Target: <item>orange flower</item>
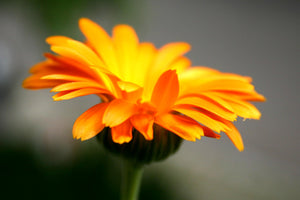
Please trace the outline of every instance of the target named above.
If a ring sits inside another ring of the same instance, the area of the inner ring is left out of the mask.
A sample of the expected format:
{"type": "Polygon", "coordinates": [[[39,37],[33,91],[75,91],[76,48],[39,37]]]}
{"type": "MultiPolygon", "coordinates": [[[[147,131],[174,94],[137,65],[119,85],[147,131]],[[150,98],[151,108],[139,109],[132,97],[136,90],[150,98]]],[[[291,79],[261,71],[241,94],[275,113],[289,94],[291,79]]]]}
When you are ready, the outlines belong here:
{"type": "Polygon", "coordinates": [[[102,102],[92,107],[82,114],[76,121],[73,128],[73,136],[77,139],[86,140],[95,136],[105,127],[110,127],[113,141],[120,144],[130,142],[132,138],[132,130],[136,129],[148,140],[153,140],[153,124],[158,125],[189,141],[194,141],[202,136],[220,138],[219,133],[224,131],[239,150],[243,151],[243,143],[239,132],[232,123],[239,116],[245,118],[259,119],[261,114],[249,101],[265,101],[264,97],[256,92],[250,78],[230,73],[223,73],[207,67],[191,67],[191,61],[183,55],[190,50],[190,45],[183,42],[169,43],[157,50],[151,42],[140,42],[133,28],[127,25],[118,25],[114,27],[112,37],[107,34],[103,28],[85,17],[79,20],[79,27],[87,39],[85,43],[62,36],[53,36],[46,39],[51,46],[51,50],[58,55],[46,54],[46,60],[33,66],[30,71],[32,75],[24,81],[23,86],[28,89],[35,89],[52,88],[51,92],[58,92],[53,97],[54,101],[65,100],[85,95],[96,94],[101,98],[102,102]]]}

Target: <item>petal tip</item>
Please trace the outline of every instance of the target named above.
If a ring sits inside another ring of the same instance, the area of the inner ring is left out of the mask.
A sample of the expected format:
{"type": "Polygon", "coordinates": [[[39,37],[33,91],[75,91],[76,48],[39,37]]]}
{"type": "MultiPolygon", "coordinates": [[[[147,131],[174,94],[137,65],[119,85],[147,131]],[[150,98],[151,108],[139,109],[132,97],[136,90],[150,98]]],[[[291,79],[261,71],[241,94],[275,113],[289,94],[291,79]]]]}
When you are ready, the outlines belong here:
{"type": "Polygon", "coordinates": [[[244,146],[241,146],[236,148],[241,152],[245,151],[244,150],[244,146]]]}
{"type": "Polygon", "coordinates": [[[79,19],[79,25],[86,23],[91,22],[91,20],[87,18],[83,17],[79,19]]]}

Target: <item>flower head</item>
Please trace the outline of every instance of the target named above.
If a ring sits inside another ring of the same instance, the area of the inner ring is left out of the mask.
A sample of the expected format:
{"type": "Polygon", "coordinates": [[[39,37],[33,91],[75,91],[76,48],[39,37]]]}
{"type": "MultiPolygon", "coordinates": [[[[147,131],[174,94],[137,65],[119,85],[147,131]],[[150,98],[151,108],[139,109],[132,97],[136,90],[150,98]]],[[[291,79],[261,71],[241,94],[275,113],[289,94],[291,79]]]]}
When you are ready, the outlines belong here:
{"type": "Polygon", "coordinates": [[[23,86],[28,89],[35,89],[52,88],[51,92],[58,92],[52,97],[56,101],[65,100],[92,94],[98,95],[101,99],[100,103],[90,108],[77,119],[73,127],[73,135],[75,139],[87,140],[97,135],[106,127],[110,128],[112,139],[115,143],[123,144],[132,141],[132,130],[137,130],[147,140],[153,140],[153,126],[160,126],[185,140],[194,141],[202,136],[220,138],[220,132],[225,132],[239,151],[243,150],[243,143],[240,134],[232,122],[239,117],[254,119],[259,119],[261,114],[249,101],[265,101],[264,97],[256,92],[250,78],[230,73],[223,73],[207,67],[197,66],[191,68],[191,61],[183,55],[190,50],[190,45],[184,42],[169,43],[158,49],[150,42],[140,42],[133,28],[127,25],[115,25],[111,38],[101,26],[86,18],[82,18],[79,22],[80,28],[87,40],[82,42],[63,36],[53,36],[46,39],[47,43],[51,45],[51,50],[57,54],[45,54],[46,60],[33,66],[30,71],[32,75],[24,81],[23,86]]]}

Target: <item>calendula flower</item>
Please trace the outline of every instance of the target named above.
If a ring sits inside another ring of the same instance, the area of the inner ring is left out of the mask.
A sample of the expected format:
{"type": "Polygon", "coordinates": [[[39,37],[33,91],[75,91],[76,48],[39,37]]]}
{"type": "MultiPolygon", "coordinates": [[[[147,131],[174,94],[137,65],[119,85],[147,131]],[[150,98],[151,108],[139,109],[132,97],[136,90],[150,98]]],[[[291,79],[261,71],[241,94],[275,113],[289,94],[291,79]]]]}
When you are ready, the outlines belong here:
{"type": "Polygon", "coordinates": [[[243,151],[244,145],[240,134],[232,122],[239,117],[253,119],[259,119],[261,115],[257,108],[250,103],[250,101],[265,101],[264,97],[256,92],[251,82],[251,78],[231,73],[224,73],[207,67],[197,66],[192,67],[189,59],[183,55],[190,50],[190,45],[184,42],[169,43],[158,49],[150,42],[140,42],[134,29],[127,25],[118,25],[113,28],[112,36],[108,35],[104,29],[89,19],[83,18],[79,22],[79,26],[86,39],[85,43],[63,36],[53,36],[46,39],[47,43],[51,45],[51,50],[57,54],[45,54],[46,60],[33,66],[30,71],[32,75],[24,81],[23,86],[28,89],[35,89],[52,88],[51,92],[57,92],[53,97],[54,101],[66,100],[92,94],[98,95],[101,100],[99,104],[95,105],[82,114],[76,121],[73,127],[73,135],[75,139],[87,140],[97,135],[105,128],[109,127],[113,142],[120,144],[131,142],[133,130],[137,130],[146,140],[153,140],[153,126],[162,127],[185,140],[194,141],[204,136],[220,139],[220,133],[224,132],[231,140],[238,150],[243,151]]]}

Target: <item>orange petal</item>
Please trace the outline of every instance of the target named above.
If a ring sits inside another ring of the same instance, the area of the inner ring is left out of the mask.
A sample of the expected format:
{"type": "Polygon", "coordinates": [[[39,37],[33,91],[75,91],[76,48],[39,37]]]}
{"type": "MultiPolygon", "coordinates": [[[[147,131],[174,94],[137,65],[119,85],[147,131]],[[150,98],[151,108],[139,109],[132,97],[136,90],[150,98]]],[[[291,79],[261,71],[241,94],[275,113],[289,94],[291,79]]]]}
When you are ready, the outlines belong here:
{"type": "MultiPolygon", "coordinates": [[[[29,72],[32,74],[45,74],[43,75],[56,73],[71,74],[78,74],[79,70],[76,69],[70,70],[70,66],[65,66],[60,63],[53,61],[49,59],[46,60],[41,62],[31,67],[29,72]]],[[[82,74],[85,75],[87,74],[82,74]]]]}
{"type": "Polygon", "coordinates": [[[22,86],[27,89],[40,89],[51,88],[57,86],[57,85],[65,83],[65,81],[61,80],[45,80],[41,79],[41,75],[32,75],[24,80],[22,86]]]}
{"type": "Polygon", "coordinates": [[[190,118],[180,115],[176,115],[168,113],[166,114],[160,115],[155,118],[155,123],[168,130],[179,136],[185,140],[194,141],[204,135],[203,130],[200,124],[190,118]]]}
{"type": "Polygon", "coordinates": [[[105,90],[93,88],[86,88],[82,89],[68,91],[63,91],[58,93],[52,97],[54,101],[67,100],[74,98],[88,95],[95,94],[99,95],[100,94],[108,94],[109,96],[109,92],[105,90]]]}
{"type": "Polygon", "coordinates": [[[211,116],[209,116],[209,113],[202,113],[201,110],[197,110],[190,108],[182,106],[180,107],[174,108],[174,110],[187,116],[195,120],[213,130],[219,133],[222,131],[224,131],[230,129],[228,126],[221,121],[216,120],[211,116]]]}
{"type": "Polygon", "coordinates": [[[137,110],[135,104],[130,103],[126,101],[120,99],[116,99],[112,101],[111,101],[103,117],[103,123],[107,126],[112,127],[117,126],[124,122],[125,121],[137,112],[137,110]]]}
{"type": "Polygon", "coordinates": [[[41,79],[54,80],[59,80],[74,81],[90,81],[92,80],[85,77],[71,75],[61,74],[50,74],[52,75],[48,75],[41,77],[41,79]]]}
{"type": "Polygon", "coordinates": [[[117,143],[121,144],[130,142],[132,138],[132,126],[129,120],[126,121],[119,125],[111,128],[112,140],[116,143],[117,143]]]}
{"type": "Polygon", "coordinates": [[[73,50],[83,57],[84,57],[88,64],[93,65],[105,66],[104,65],[104,64],[100,58],[95,53],[92,49],[85,44],[81,42],[77,41],[67,37],[61,36],[54,36],[47,38],[47,40],[46,41],[54,46],[64,47],[69,48],[73,50]]]}
{"type": "Polygon", "coordinates": [[[174,103],[175,102],[178,95],[179,89],[179,85],[178,78],[175,70],[169,70],[162,74],[157,82],[155,86],[152,94],[151,101],[156,107],[159,113],[160,112],[164,112],[168,110],[174,103]]]}
{"type": "Polygon", "coordinates": [[[51,50],[56,53],[64,57],[69,58],[73,60],[75,60],[81,63],[81,64],[88,65],[96,65],[87,57],[86,57],[82,54],[81,54],[75,50],[71,48],[67,47],[59,46],[51,46],[51,50]]]}
{"type": "Polygon", "coordinates": [[[75,69],[69,66],[65,66],[61,64],[57,63],[53,64],[43,64],[45,65],[34,66],[34,71],[33,75],[36,75],[41,77],[41,79],[51,79],[56,80],[54,79],[61,80],[78,80],[93,81],[96,79],[95,78],[90,76],[84,72],[81,71],[75,68],[75,69]],[[41,68],[39,69],[35,68],[37,67],[41,68]]]}
{"type": "Polygon", "coordinates": [[[245,95],[241,97],[242,100],[251,101],[258,101],[262,102],[266,101],[266,98],[262,95],[256,92],[252,92],[254,93],[250,93],[247,95],[245,95]]]}
{"type": "Polygon", "coordinates": [[[58,85],[59,86],[54,87],[51,91],[52,92],[57,92],[69,90],[72,90],[86,88],[96,88],[104,90],[105,88],[99,84],[98,83],[89,81],[90,82],[70,82],[58,85]]]}
{"type": "Polygon", "coordinates": [[[95,50],[102,59],[110,71],[115,74],[118,74],[118,67],[117,58],[114,45],[113,42],[110,37],[103,28],[94,22],[86,18],[81,18],[79,22],[79,26],[82,32],[86,37],[89,43],[95,50]]]}
{"type": "Polygon", "coordinates": [[[253,85],[242,80],[224,79],[220,79],[216,80],[212,80],[201,84],[199,84],[199,90],[204,91],[209,91],[214,90],[221,91],[219,90],[232,91],[241,91],[241,92],[245,91],[245,92],[254,90],[254,86],[253,85]]]}
{"type": "Polygon", "coordinates": [[[55,67],[58,65],[60,65],[56,63],[51,60],[46,60],[41,62],[40,62],[32,66],[29,71],[31,74],[35,74],[48,68],[55,67]]]}
{"type": "Polygon", "coordinates": [[[82,55],[87,59],[88,59],[91,65],[97,65],[103,67],[105,67],[104,63],[100,59],[93,50],[83,43],[75,40],[68,40],[68,44],[67,47],[69,47],[75,50],[80,54],[82,55]]]}
{"type": "Polygon", "coordinates": [[[255,92],[251,93],[249,93],[244,95],[240,95],[240,97],[242,100],[249,101],[255,101],[262,102],[266,101],[266,98],[262,95],[255,92]]]}
{"type": "Polygon", "coordinates": [[[108,105],[108,103],[101,103],[92,107],[86,111],[79,117],[77,119],[74,124],[73,129],[73,137],[77,139],[86,140],[91,138],[97,135],[105,127],[103,123],[102,122],[102,116],[108,105]]]}
{"type": "Polygon", "coordinates": [[[69,40],[73,40],[72,38],[64,36],[51,36],[47,38],[46,41],[49,45],[63,45],[67,44],[68,39],[69,40]]]}
{"type": "Polygon", "coordinates": [[[213,138],[220,139],[221,135],[215,133],[210,129],[206,127],[202,127],[204,132],[204,136],[213,138]]]}
{"type": "Polygon", "coordinates": [[[233,112],[229,110],[226,108],[228,104],[226,102],[225,106],[219,104],[211,99],[210,99],[205,96],[202,96],[198,95],[196,96],[190,96],[182,98],[176,101],[175,106],[176,108],[176,105],[180,107],[180,105],[189,105],[200,108],[204,109],[217,115],[223,118],[228,120],[233,121],[237,118],[237,115],[233,112]]]}
{"type": "Polygon", "coordinates": [[[250,103],[243,101],[235,101],[237,100],[228,103],[233,107],[233,108],[236,114],[241,117],[245,118],[254,119],[260,119],[261,115],[260,111],[253,105],[250,103]]]}
{"type": "Polygon", "coordinates": [[[202,96],[210,100],[216,104],[223,107],[223,108],[228,110],[232,112],[234,112],[232,108],[227,102],[228,101],[223,100],[223,99],[216,95],[215,96],[213,92],[204,92],[199,96],[202,96]]]}
{"type": "Polygon", "coordinates": [[[226,91],[222,91],[223,94],[231,97],[234,98],[246,101],[258,101],[262,102],[266,101],[266,98],[262,95],[256,92],[257,91],[243,92],[226,91]]]}
{"type": "Polygon", "coordinates": [[[113,32],[113,39],[115,46],[117,56],[119,65],[120,72],[120,76],[123,80],[128,81],[132,81],[132,77],[131,74],[135,69],[135,60],[137,56],[138,44],[139,43],[138,38],[134,29],[131,27],[127,25],[119,25],[114,27],[113,32]]]}
{"type": "Polygon", "coordinates": [[[153,128],[154,118],[152,115],[146,114],[139,114],[131,117],[131,122],[135,129],[136,129],[144,136],[146,140],[152,140],[153,138],[153,128]]]}
{"type": "Polygon", "coordinates": [[[69,57],[65,57],[49,54],[51,53],[46,53],[45,56],[46,57],[56,63],[59,63],[61,67],[67,71],[71,72],[75,72],[80,73],[83,77],[84,75],[86,76],[97,77],[93,70],[85,65],[83,65],[79,62],[73,59],[67,58],[69,57]]]}
{"type": "Polygon", "coordinates": [[[225,132],[226,134],[230,139],[239,151],[243,151],[244,150],[244,146],[242,138],[239,132],[236,128],[232,123],[227,121],[228,122],[225,122],[227,126],[229,126],[231,130],[225,132]]]}
{"type": "Polygon", "coordinates": [[[218,95],[222,98],[227,101],[229,105],[233,108],[234,112],[239,116],[244,118],[255,119],[259,119],[261,116],[261,114],[259,110],[253,105],[252,104],[242,100],[234,98],[229,95],[228,95],[221,93],[216,93],[216,95],[218,95]]]}

